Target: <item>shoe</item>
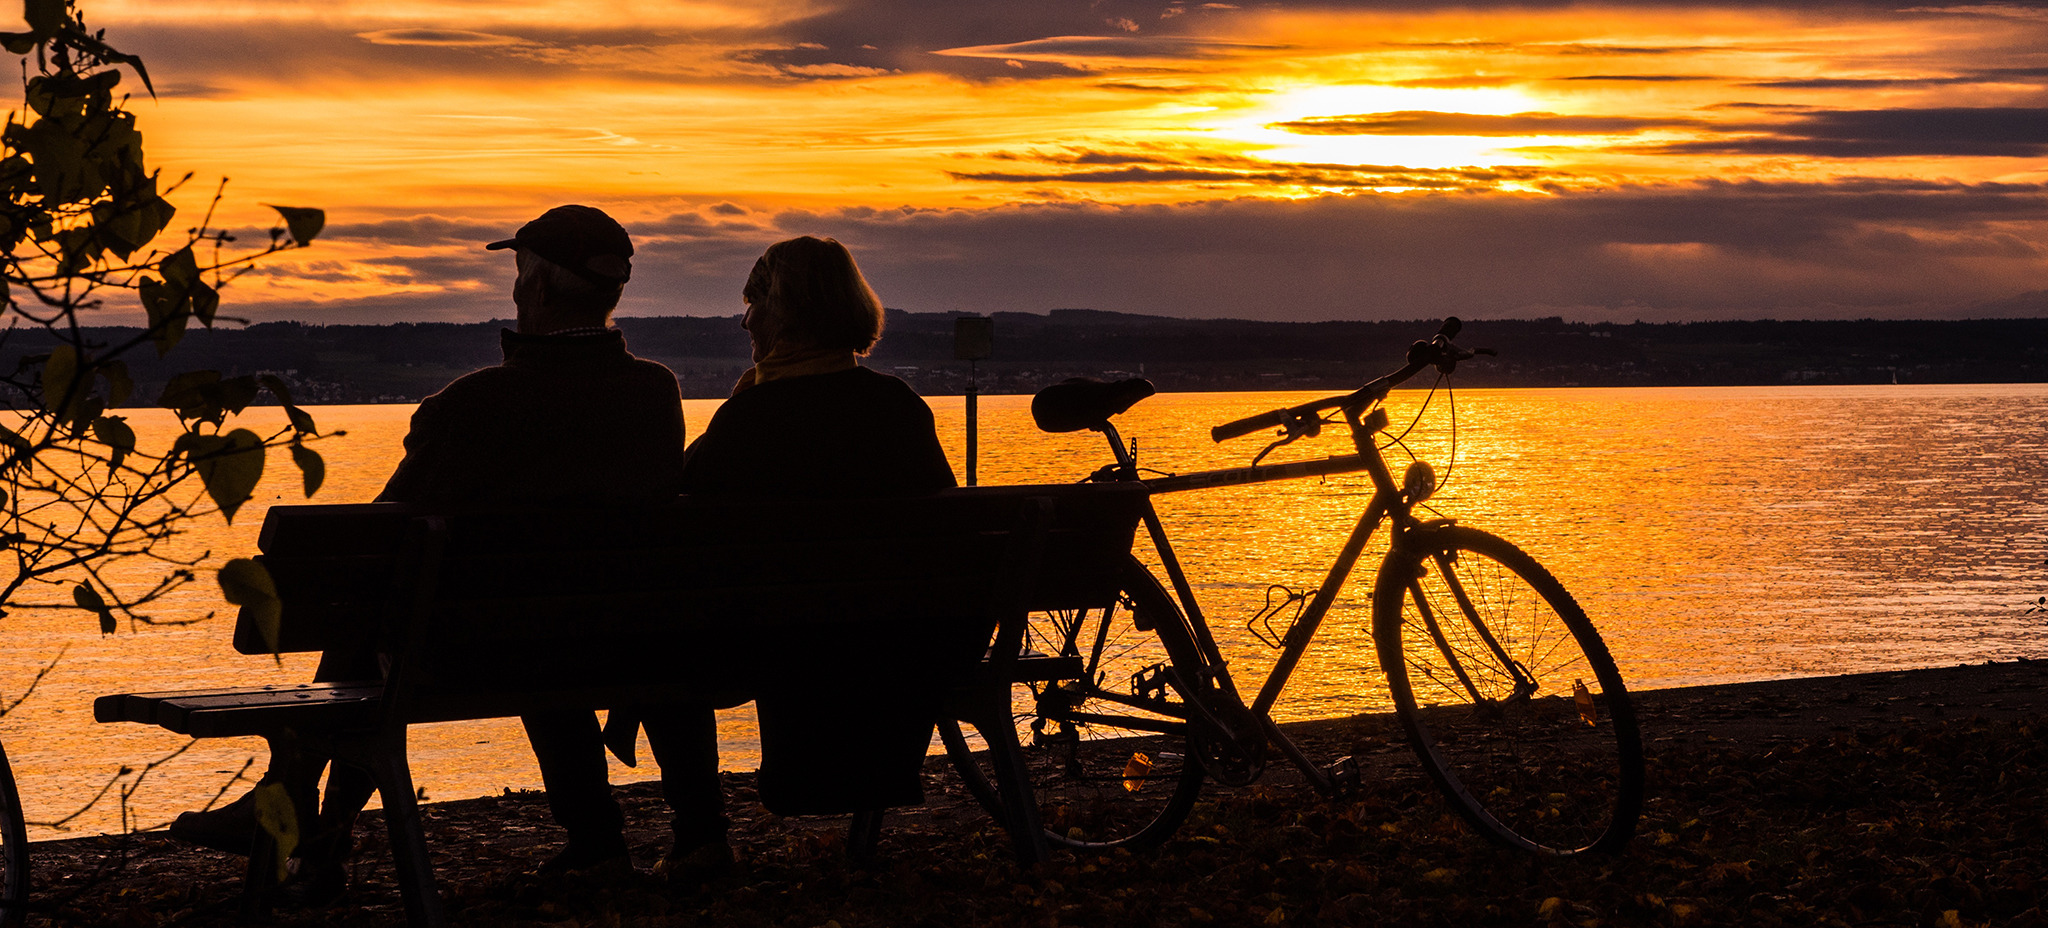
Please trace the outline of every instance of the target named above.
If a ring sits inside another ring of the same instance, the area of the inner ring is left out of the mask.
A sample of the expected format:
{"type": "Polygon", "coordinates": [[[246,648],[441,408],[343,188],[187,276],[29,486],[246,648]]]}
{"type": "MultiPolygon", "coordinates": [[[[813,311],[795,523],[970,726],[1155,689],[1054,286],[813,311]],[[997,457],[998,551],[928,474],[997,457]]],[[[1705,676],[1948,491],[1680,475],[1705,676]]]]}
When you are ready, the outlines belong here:
{"type": "Polygon", "coordinates": [[[317,859],[302,859],[297,873],[280,888],[283,905],[288,908],[304,909],[333,907],[344,900],[348,886],[348,871],[346,859],[323,856],[317,859]]]}
{"type": "MultiPolygon", "coordinates": [[[[253,790],[236,800],[215,809],[182,813],[169,825],[168,834],[174,839],[212,849],[245,856],[250,853],[258,833],[255,794],[253,790]]],[[[294,792],[293,799],[301,829],[310,829],[317,818],[317,791],[294,792]]]]}
{"type": "Polygon", "coordinates": [[[280,903],[287,908],[300,909],[330,908],[344,902],[349,884],[350,863],[354,848],[353,832],[354,818],[351,814],[347,822],[330,825],[302,842],[297,852],[294,873],[278,890],[280,903]]]}
{"type": "Polygon", "coordinates": [[[736,863],[734,852],[725,839],[720,838],[687,848],[679,847],[672,849],[654,866],[653,875],[673,885],[699,885],[733,870],[736,863]]]}
{"type": "Polygon", "coordinates": [[[572,874],[598,874],[631,871],[632,865],[627,847],[622,838],[615,842],[570,842],[558,853],[538,868],[538,875],[551,877],[572,874]]]}
{"type": "Polygon", "coordinates": [[[254,801],[252,792],[224,806],[209,810],[180,813],[168,828],[171,838],[191,844],[235,854],[246,855],[251,851],[257,828],[254,810],[254,801]]]}

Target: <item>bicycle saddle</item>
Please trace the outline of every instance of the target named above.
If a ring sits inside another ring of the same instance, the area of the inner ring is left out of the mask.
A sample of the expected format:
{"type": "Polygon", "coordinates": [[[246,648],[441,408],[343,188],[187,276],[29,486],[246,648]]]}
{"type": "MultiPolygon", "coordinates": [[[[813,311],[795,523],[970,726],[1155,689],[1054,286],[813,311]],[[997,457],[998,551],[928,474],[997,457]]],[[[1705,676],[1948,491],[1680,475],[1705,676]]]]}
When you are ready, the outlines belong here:
{"type": "Polygon", "coordinates": [[[1157,392],[1149,380],[1139,378],[1110,382],[1089,378],[1072,378],[1039,391],[1033,398],[1031,409],[1034,420],[1040,429],[1047,432],[1058,433],[1100,428],[1112,417],[1127,410],[1141,400],[1157,392]]]}

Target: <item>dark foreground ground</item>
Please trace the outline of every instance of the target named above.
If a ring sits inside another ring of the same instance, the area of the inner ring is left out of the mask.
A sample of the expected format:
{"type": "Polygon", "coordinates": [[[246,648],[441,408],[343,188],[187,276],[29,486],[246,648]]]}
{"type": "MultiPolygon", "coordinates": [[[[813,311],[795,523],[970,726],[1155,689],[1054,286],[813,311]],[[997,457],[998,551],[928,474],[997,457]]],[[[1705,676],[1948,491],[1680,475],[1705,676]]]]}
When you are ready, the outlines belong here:
{"type": "MultiPolygon", "coordinates": [[[[741,866],[702,891],[674,892],[644,874],[542,880],[530,873],[559,840],[536,793],[427,805],[428,836],[456,924],[539,926],[775,926],[1532,925],[1748,925],[2048,926],[2048,660],[1952,668],[1640,693],[1652,791],[1639,837],[1621,858],[1546,862],[1485,844],[1455,819],[1383,719],[1363,718],[1302,726],[1313,753],[1368,755],[1385,775],[1357,797],[1324,801],[1275,770],[1253,788],[1210,788],[1179,837],[1157,853],[1081,856],[1063,853],[1035,873],[1019,871],[1002,834],[961,792],[941,761],[928,768],[929,805],[888,818],[879,862],[857,869],[843,859],[843,820],[775,818],[753,802],[751,776],[729,778],[741,866]]],[[[240,859],[182,847],[157,834],[44,843],[34,847],[41,925],[135,926],[236,924],[240,859]]],[[[342,908],[277,913],[281,925],[395,925],[403,922],[379,821],[363,824],[354,890],[342,908]]],[[[661,804],[648,784],[624,790],[642,871],[663,852],[661,804]]]]}

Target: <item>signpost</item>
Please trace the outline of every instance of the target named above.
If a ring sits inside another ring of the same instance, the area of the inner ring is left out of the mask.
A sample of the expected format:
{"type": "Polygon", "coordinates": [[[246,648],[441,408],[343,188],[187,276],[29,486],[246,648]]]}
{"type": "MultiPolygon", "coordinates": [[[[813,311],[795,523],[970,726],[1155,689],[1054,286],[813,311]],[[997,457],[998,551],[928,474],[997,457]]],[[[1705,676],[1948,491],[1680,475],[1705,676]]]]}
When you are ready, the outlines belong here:
{"type": "Polygon", "coordinates": [[[978,361],[991,356],[993,347],[993,319],[985,316],[963,316],[956,318],[955,337],[955,358],[970,362],[970,381],[965,393],[966,469],[965,486],[977,486],[978,431],[978,361]]]}

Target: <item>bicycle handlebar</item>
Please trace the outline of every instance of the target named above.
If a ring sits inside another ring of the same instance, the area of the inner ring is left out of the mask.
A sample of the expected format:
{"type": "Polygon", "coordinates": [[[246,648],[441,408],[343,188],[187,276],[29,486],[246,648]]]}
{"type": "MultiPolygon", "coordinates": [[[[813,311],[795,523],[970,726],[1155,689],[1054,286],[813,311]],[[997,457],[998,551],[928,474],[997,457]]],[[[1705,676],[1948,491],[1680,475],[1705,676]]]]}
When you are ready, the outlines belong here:
{"type": "Polygon", "coordinates": [[[1407,363],[1399,370],[1384,376],[1351,393],[1256,415],[1214,427],[1211,432],[1213,442],[1221,442],[1275,426],[1294,428],[1296,424],[1315,417],[1325,410],[1342,407],[1363,407],[1371,402],[1383,399],[1392,388],[1409,379],[1426,367],[1433,366],[1448,374],[1457,362],[1480,354],[1493,355],[1492,349],[1464,350],[1450,343],[1462,328],[1458,317],[1448,317],[1432,339],[1413,343],[1407,351],[1407,363]]]}

